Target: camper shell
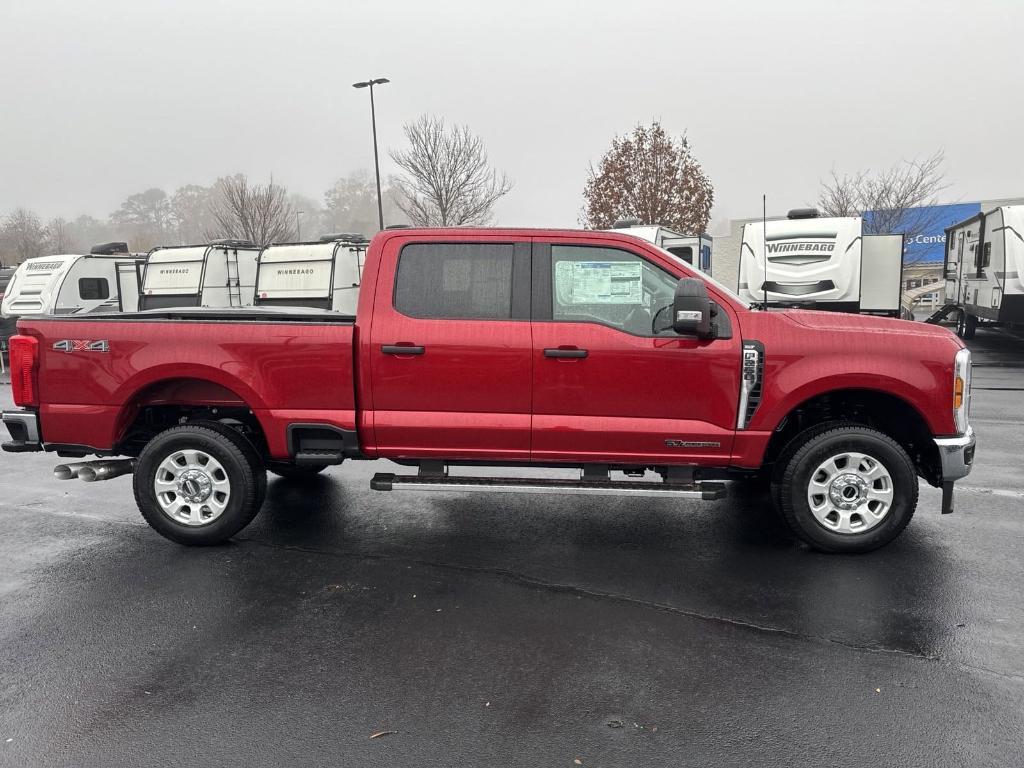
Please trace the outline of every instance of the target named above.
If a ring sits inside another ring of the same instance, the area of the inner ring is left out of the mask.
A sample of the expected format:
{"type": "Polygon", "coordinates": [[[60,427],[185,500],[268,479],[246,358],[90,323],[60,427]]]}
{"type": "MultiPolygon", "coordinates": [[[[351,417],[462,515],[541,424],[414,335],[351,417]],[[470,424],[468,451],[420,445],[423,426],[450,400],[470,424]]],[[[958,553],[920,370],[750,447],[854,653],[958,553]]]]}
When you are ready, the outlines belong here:
{"type": "Polygon", "coordinates": [[[209,244],[154,248],[148,255],[146,262],[138,304],[138,310],[190,307],[235,307],[252,305],[256,279],[256,264],[260,249],[249,241],[221,240],[209,244]]]}
{"type": "Polygon", "coordinates": [[[776,308],[804,308],[899,317],[901,313],[904,238],[902,234],[864,235],[861,217],[818,217],[816,210],[792,210],[786,219],[751,222],[743,225],[738,286],[740,296],[751,303],[776,308]]]}
{"type": "Polygon", "coordinates": [[[293,306],[318,308],[336,311],[348,315],[355,315],[364,259],[368,242],[360,234],[327,235],[315,242],[274,245],[264,248],[258,259],[254,305],[259,306],[293,306]]]}
{"type": "Polygon", "coordinates": [[[17,268],[4,293],[0,310],[4,317],[51,314],[76,314],[97,311],[122,311],[121,288],[123,282],[130,292],[131,282],[118,279],[121,272],[135,274],[141,258],[129,253],[125,243],[108,243],[93,248],[90,254],[64,254],[28,259],[17,268]]]}
{"type": "Polygon", "coordinates": [[[652,243],[671,253],[708,276],[712,276],[712,253],[713,239],[709,234],[687,235],[665,227],[653,225],[642,225],[633,220],[621,220],[616,222],[614,227],[607,231],[620,232],[639,237],[652,243]]]}
{"type": "Polygon", "coordinates": [[[1024,326],[1024,205],[999,207],[977,214],[946,229],[946,247],[944,265],[946,307],[941,312],[956,308],[962,316],[961,333],[969,326],[971,335],[979,320],[1009,326],[1024,326]]]}

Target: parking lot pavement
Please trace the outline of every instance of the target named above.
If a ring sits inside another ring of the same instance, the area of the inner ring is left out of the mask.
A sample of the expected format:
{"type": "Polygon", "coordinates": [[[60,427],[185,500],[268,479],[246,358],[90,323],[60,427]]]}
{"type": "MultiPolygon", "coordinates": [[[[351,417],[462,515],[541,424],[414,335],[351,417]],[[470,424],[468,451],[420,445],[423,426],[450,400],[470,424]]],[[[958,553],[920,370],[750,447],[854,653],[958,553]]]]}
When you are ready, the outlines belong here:
{"type": "Polygon", "coordinates": [[[957,513],[940,517],[938,491],[923,486],[918,514],[898,542],[867,556],[821,556],[792,543],[760,498],[739,494],[715,503],[371,492],[367,480],[380,466],[350,462],[307,484],[272,479],[263,515],[229,546],[199,550],[174,546],[146,528],[134,507],[128,477],[91,485],[51,480],[52,455],[0,457],[0,765],[297,765],[582,766],[693,765],[1015,765],[1024,750],[1024,479],[1024,343],[978,332],[972,420],[980,438],[976,471],[956,490],[957,513]]]}

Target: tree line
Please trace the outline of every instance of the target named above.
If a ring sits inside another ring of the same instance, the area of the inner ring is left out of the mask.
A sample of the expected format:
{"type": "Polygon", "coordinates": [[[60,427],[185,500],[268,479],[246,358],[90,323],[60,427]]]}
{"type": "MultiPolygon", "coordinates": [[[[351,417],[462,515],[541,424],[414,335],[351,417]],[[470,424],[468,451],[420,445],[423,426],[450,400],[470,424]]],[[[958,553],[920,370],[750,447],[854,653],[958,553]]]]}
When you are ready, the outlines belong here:
{"type": "MultiPolygon", "coordinates": [[[[370,236],[378,230],[375,179],[364,169],[338,179],[319,199],[292,192],[273,178],[264,183],[252,181],[244,174],[225,176],[208,185],[186,184],[169,193],[156,187],[132,194],[104,220],[85,215],[72,219],[57,217],[44,222],[32,211],[20,207],[0,219],[0,263],[10,265],[35,256],[86,251],[94,243],[125,240],[136,253],[160,245],[194,244],[227,237],[263,244],[315,239],[326,233],[349,232],[370,236]]],[[[596,166],[591,164],[585,180],[580,224],[588,228],[610,228],[621,218],[663,226],[691,235],[706,232],[714,200],[714,188],[685,135],[673,138],[657,120],[648,125],[638,124],[629,135],[615,136],[596,166]]],[[[448,125],[443,118],[425,115],[403,127],[406,145],[388,152],[398,172],[385,179],[382,194],[385,223],[424,226],[484,225],[493,221],[495,204],[513,189],[511,178],[491,166],[483,140],[464,125],[448,125]]],[[[947,188],[941,150],[923,160],[906,161],[880,171],[838,175],[821,182],[818,205],[824,215],[865,217],[867,232],[920,231],[931,225],[926,212],[915,218],[912,212],[936,203],[938,194],[947,188]]]]}
{"type": "MultiPolygon", "coordinates": [[[[171,192],[155,187],[130,195],[103,220],[85,214],[74,218],[57,217],[44,221],[33,211],[21,207],[0,218],[0,264],[12,265],[36,256],[87,251],[93,244],[125,240],[134,252],[143,252],[159,245],[197,244],[224,238],[247,240],[261,246],[273,243],[316,239],[323,234],[345,232],[370,236],[378,230],[375,178],[367,171],[360,170],[338,179],[319,199],[292,192],[277,180],[255,181],[240,173],[220,178],[210,185],[186,184],[171,192]]],[[[440,117],[424,116],[403,127],[407,146],[389,152],[399,172],[383,180],[382,199],[385,223],[424,226],[484,225],[492,221],[495,203],[510,191],[513,182],[504,174],[492,168],[483,141],[465,126],[448,124],[440,117]]]]}

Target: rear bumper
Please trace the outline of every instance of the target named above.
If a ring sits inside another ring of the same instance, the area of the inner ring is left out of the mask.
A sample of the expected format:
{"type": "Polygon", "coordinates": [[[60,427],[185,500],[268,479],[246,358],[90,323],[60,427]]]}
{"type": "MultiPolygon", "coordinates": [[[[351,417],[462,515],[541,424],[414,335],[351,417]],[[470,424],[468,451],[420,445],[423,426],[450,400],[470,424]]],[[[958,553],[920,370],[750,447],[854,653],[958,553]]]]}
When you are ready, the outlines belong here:
{"type": "Polygon", "coordinates": [[[971,471],[975,453],[976,439],[973,428],[968,427],[967,433],[961,437],[949,438],[938,438],[934,440],[939,453],[943,483],[951,482],[967,476],[971,471]]]}
{"type": "Polygon", "coordinates": [[[4,411],[0,415],[12,439],[3,443],[0,448],[8,452],[19,452],[42,451],[43,448],[40,437],[38,414],[32,411],[24,410],[4,411]]]}

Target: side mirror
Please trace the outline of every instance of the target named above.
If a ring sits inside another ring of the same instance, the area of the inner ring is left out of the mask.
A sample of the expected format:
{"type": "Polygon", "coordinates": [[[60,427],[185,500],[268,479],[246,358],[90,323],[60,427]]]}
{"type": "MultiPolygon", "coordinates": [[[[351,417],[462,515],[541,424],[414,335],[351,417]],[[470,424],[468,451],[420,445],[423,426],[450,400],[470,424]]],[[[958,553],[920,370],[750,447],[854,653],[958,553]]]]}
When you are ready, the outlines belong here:
{"type": "Polygon", "coordinates": [[[696,278],[681,278],[676,287],[672,309],[672,328],[678,335],[695,336],[702,339],[716,338],[716,333],[712,324],[713,304],[710,300],[704,282],[696,278]]]}

